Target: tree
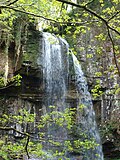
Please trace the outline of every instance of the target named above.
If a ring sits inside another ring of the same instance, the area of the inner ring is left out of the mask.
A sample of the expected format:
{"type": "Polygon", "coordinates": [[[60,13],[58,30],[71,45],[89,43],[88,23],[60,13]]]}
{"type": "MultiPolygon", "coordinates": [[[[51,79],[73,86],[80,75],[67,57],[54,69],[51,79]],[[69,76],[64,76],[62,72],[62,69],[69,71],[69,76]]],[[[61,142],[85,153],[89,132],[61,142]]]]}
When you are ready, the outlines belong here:
{"type": "Polygon", "coordinates": [[[19,16],[15,13],[20,13],[28,15],[31,20],[32,17],[36,17],[44,19],[48,22],[50,23],[46,24],[54,27],[53,31],[55,31],[56,25],[57,25],[58,30],[61,26],[66,25],[67,25],[66,34],[70,34],[68,33],[72,31],[71,29],[71,25],[74,26],[75,33],[74,36],[80,32],[78,31],[86,32],[87,26],[89,26],[88,29],[90,29],[91,28],[89,24],[93,24],[100,28],[100,27],[104,27],[106,35],[102,37],[99,37],[99,35],[96,35],[98,38],[104,41],[104,38],[109,40],[111,44],[113,52],[114,62],[119,75],[120,75],[119,62],[119,38],[120,34],[119,30],[119,13],[120,15],[119,5],[120,5],[118,0],[113,0],[104,2],[102,0],[98,2],[97,0],[93,1],[83,1],[76,3],[71,2],[73,1],[57,0],[53,0],[48,2],[47,0],[42,1],[38,0],[34,1],[24,0],[14,0],[16,1],[11,1],[1,2],[0,6],[2,14],[1,15],[1,20],[4,26],[9,26],[11,28],[14,20],[16,16],[19,16]],[[73,9],[73,15],[71,20],[71,14],[68,13],[67,9],[70,5],[74,8],[68,12],[72,12],[73,9]],[[94,5],[97,8],[93,8],[94,5]]]}
{"type": "MultiPolygon", "coordinates": [[[[109,3],[109,2],[104,3],[103,1],[98,2],[98,6],[96,6],[96,11],[94,11],[91,7],[92,3],[93,5],[95,4],[94,1],[88,2],[89,1],[85,2],[83,0],[83,4],[77,4],[72,2],[61,0],[57,0],[57,1],[71,5],[77,7],[83,11],[81,12],[85,12],[86,13],[84,17],[90,18],[92,15],[92,18],[97,20],[101,22],[98,23],[98,27],[101,27],[99,26],[104,25],[106,29],[106,33],[107,33],[112,45],[114,58],[115,63],[116,67],[118,70],[118,74],[120,75],[119,67],[118,62],[116,56],[116,55],[119,51],[115,48],[119,48],[119,47],[115,45],[114,38],[116,42],[119,38],[120,34],[118,25],[119,25],[119,18],[120,11],[118,7],[120,5],[118,1],[114,1],[109,3]],[[89,12],[90,16],[88,14],[89,12]],[[113,36],[111,35],[112,33],[113,35],[113,36]],[[102,21],[102,25],[101,23],[102,21]]],[[[89,24],[89,21],[88,22],[89,24]]]]}

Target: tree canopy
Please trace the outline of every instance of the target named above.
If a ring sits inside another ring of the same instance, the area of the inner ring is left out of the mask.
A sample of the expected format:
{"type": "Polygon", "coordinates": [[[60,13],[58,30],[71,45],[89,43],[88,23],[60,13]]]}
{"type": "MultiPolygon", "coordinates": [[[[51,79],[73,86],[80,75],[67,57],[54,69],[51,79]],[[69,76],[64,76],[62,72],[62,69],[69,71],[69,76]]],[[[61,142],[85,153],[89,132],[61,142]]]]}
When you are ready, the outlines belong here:
{"type": "Polygon", "coordinates": [[[36,23],[43,21],[42,26],[43,24],[45,29],[48,25],[54,32],[57,30],[66,25],[66,34],[69,34],[69,32],[73,32],[72,27],[74,27],[74,35],[79,33],[82,32],[86,32],[87,28],[89,31],[91,28],[90,24],[94,24],[97,28],[104,28],[104,33],[99,34],[101,35],[95,35],[100,38],[99,39],[103,40],[107,38],[110,42],[112,46],[114,59],[115,64],[118,71],[119,76],[120,74],[120,70],[118,62],[119,47],[120,29],[119,25],[120,23],[120,4],[119,0],[112,0],[108,1],[100,0],[101,1],[95,0],[90,1],[88,0],[83,0],[79,1],[67,0],[7,0],[0,2],[0,21],[1,29],[4,30],[9,31],[12,29],[14,20],[17,16],[18,18],[21,13],[29,17],[27,18],[32,21],[33,18],[36,19],[36,23]]]}

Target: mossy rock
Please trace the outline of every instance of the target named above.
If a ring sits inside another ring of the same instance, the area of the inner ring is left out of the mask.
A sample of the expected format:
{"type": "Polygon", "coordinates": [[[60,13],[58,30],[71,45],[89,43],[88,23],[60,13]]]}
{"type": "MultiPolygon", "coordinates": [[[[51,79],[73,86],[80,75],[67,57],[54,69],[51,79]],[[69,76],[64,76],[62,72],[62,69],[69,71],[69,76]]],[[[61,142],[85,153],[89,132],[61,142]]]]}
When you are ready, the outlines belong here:
{"type": "Polygon", "coordinates": [[[28,61],[32,62],[32,64],[35,68],[37,65],[37,61],[39,54],[39,45],[40,33],[37,29],[36,31],[34,27],[34,29],[30,27],[29,31],[28,29],[27,41],[25,49],[25,52],[23,54],[23,61],[28,61]]]}

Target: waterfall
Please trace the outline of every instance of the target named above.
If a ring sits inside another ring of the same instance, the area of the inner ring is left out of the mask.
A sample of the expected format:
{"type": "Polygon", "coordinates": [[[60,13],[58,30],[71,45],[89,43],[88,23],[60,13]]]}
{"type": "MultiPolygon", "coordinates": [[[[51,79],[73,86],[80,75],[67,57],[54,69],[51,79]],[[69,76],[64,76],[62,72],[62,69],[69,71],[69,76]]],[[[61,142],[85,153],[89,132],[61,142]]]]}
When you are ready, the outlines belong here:
{"type": "MultiPolygon", "coordinates": [[[[58,38],[56,36],[49,33],[43,33],[42,53],[43,53],[42,61],[43,71],[43,76],[45,88],[46,95],[45,100],[47,106],[48,106],[53,105],[58,106],[57,110],[59,111],[63,111],[65,108],[65,103],[64,105],[65,99],[65,95],[67,90],[68,74],[68,60],[67,55],[68,49],[68,45],[66,41],[58,38]]],[[[45,109],[49,111],[48,107],[45,109]]]]}
{"type": "Polygon", "coordinates": [[[80,116],[78,113],[77,118],[78,122],[77,122],[81,128],[82,132],[86,133],[89,139],[95,139],[95,142],[100,145],[94,148],[96,149],[88,150],[87,149],[85,156],[86,156],[85,160],[103,160],[103,158],[102,147],[101,147],[99,134],[97,130],[97,127],[95,119],[95,114],[93,108],[91,96],[89,92],[88,91],[88,87],[86,79],[81,68],[81,66],[79,62],[74,54],[72,54],[73,62],[75,73],[76,84],[78,92],[80,99],[79,97],[79,102],[78,107],[81,106],[83,107],[82,114],[80,112],[80,116]]]}
{"type": "MultiPolygon", "coordinates": [[[[53,110],[53,108],[48,107],[51,106],[55,106],[54,111],[61,112],[63,112],[64,111],[66,106],[65,101],[65,96],[67,91],[68,73],[68,57],[67,59],[68,46],[67,42],[61,38],[57,38],[56,36],[49,33],[44,33],[43,31],[42,40],[42,56],[43,76],[43,81],[45,88],[45,95],[43,110],[44,110],[44,114],[47,113],[51,113],[53,110]]],[[[48,126],[46,130],[46,136],[52,136],[52,139],[56,141],[61,141],[61,143],[64,142],[65,139],[67,139],[67,131],[65,127],[59,127],[55,124],[53,124],[50,126],[48,122],[48,126]]],[[[52,146],[48,146],[48,148],[50,147],[52,146]]],[[[58,115],[53,115],[56,116],[58,115]]]]}
{"type": "MultiPolygon", "coordinates": [[[[43,114],[50,113],[51,113],[52,109],[48,106],[56,106],[55,110],[59,112],[64,112],[65,108],[69,108],[69,104],[65,102],[66,93],[67,95],[68,86],[69,64],[69,60],[68,56],[69,46],[67,42],[63,38],[59,38],[52,34],[43,32],[42,35],[41,48],[41,52],[42,52],[41,56],[38,60],[40,64],[43,68],[43,80],[45,91],[45,95],[43,107],[43,114]]],[[[67,153],[66,155],[68,156],[70,160],[78,160],[76,159],[85,160],[103,160],[102,148],[101,147],[100,142],[100,138],[97,130],[94,111],[90,94],[88,91],[87,83],[86,81],[80,65],[77,59],[74,54],[72,54],[73,64],[75,72],[76,78],[76,83],[77,89],[79,96],[79,101],[77,106],[76,107],[78,112],[76,114],[76,119],[77,127],[75,133],[77,131],[79,135],[78,129],[79,130],[84,133],[87,134],[88,139],[95,139],[95,142],[100,145],[95,147],[95,149],[89,149],[83,152],[86,152],[84,153],[78,153],[83,155],[83,159],[79,156],[72,154],[67,153]],[[83,105],[83,110],[80,114],[79,110],[79,107],[83,105]]],[[[50,126],[48,122],[48,125],[46,131],[46,137],[47,139],[49,135],[52,135],[53,140],[58,140],[58,138],[61,143],[65,143],[63,142],[68,139],[67,130],[65,127],[66,126],[58,127],[56,129],[56,125],[54,124],[50,126]]],[[[48,146],[44,149],[48,150],[52,148],[49,143],[48,146]]],[[[77,137],[68,137],[72,139],[71,141],[77,137]]],[[[43,144],[46,145],[48,144],[43,144]]]]}

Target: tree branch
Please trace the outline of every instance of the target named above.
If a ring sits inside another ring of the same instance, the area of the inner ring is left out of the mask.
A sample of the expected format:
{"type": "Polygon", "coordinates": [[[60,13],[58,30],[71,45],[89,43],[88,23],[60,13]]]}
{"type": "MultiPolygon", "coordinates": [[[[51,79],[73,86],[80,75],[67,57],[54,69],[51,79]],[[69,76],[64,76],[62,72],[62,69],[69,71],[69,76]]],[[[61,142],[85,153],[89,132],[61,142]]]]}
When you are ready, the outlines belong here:
{"type": "Polygon", "coordinates": [[[17,2],[19,0],[14,0],[14,1],[9,3],[7,6],[9,6],[17,2]]]}
{"type": "Polygon", "coordinates": [[[29,134],[25,132],[18,131],[18,130],[12,127],[0,127],[0,131],[1,130],[9,131],[12,130],[22,135],[27,136],[34,138],[34,137],[29,134]]]}
{"type": "Polygon", "coordinates": [[[120,35],[120,32],[119,32],[115,29],[110,26],[109,25],[107,20],[106,20],[102,17],[92,10],[86,7],[86,4],[85,6],[73,3],[74,2],[69,2],[65,0],[55,0],[57,1],[71,5],[82,9],[93,15],[99,19],[110,29],[119,35],[120,35]]]}
{"type": "MultiPolygon", "coordinates": [[[[63,21],[65,22],[60,22],[53,19],[52,19],[42,16],[34,14],[35,13],[28,12],[21,10],[15,8],[10,6],[0,6],[0,8],[7,8],[11,10],[15,10],[14,11],[26,14],[36,17],[39,17],[46,20],[59,24],[78,24],[82,25],[90,22],[87,21],[83,22],[73,22],[71,21],[67,22],[63,21]]],[[[98,22],[98,20],[94,20],[96,21],[92,21],[94,22],[98,22]]]]}
{"type": "Polygon", "coordinates": [[[109,22],[111,20],[120,13],[120,11],[119,11],[117,12],[113,15],[113,16],[108,19],[109,22]]]}
{"type": "Polygon", "coordinates": [[[30,137],[35,138],[29,134],[25,132],[18,131],[18,130],[12,127],[0,127],[0,130],[8,131],[12,130],[22,135],[27,136],[27,141],[25,146],[25,150],[29,160],[29,158],[30,158],[28,150],[28,147],[27,149],[30,137]]]}
{"type": "Polygon", "coordinates": [[[93,0],[92,0],[86,4],[85,5],[85,6],[89,5],[95,1],[93,0]]]}
{"type": "Polygon", "coordinates": [[[116,67],[118,71],[119,77],[120,75],[120,69],[118,64],[116,55],[115,50],[115,45],[111,35],[110,32],[109,28],[107,26],[108,35],[110,40],[112,44],[113,54],[116,67]]]}
{"type": "Polygon", "coordinates": [[[0,8],[5,8],[16,11],[17,12],[23,13],[29,15],[36,17],[39,17],[44,19],[50,21],[57,23],[57,21],[53,19],[52,19],[39,15],[29,12],[17,9],[13,7],[9,6],[8,6],[2,5],[4,6],[0,6],[0,8]]]}
{"type": "Polygon", "coordinates": [[[25,150],[27,154],[29,160],[29,158],[30,158],[28,150],[28,146],[30,137],[28,135],[27,137],[27,141],[25,146],[25,150]]]}
{"type": "Polygon", "coordinates": [[[12,86],[15,86],[16,82],[13,82],[12,84],[1,87],[0,86],[0,90],[4,90],[12,86]]]}
{"type": "Polygon", "coordinates": [[[86,7],[86,4],[85,6],[73,3],[74,2],[69,2],[65,0],[57,0],[57,1],[71,5],[82,9],[88,12],[93,15],[99,19],[106,25],[108,33],[108,35],[112,44],[113,52],[114,59],[116,67],[118,71],[119,77],[120,75],[120,69],[117,62],[115,50],[115,45],[111,36],[110,31],[111,30],[118,34],[119,36],[120,34],[120,32],[119,32],[115,29],[111,27],[108,23],[108,22],[118,14],[120,13],[120,11],[119,11],[107,21],[108,20],[106,20],[102,17],[96,13],[92,10],[86,7]]]}

